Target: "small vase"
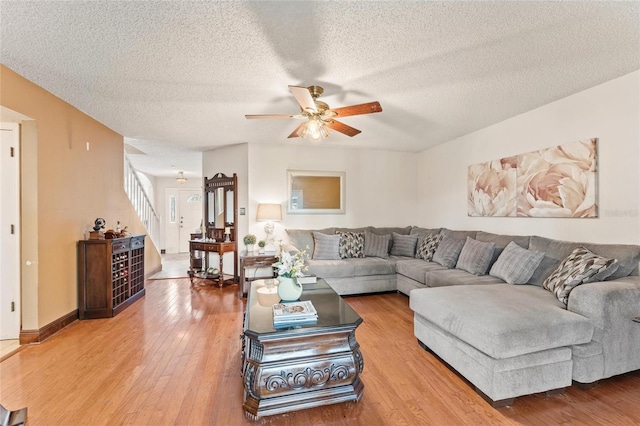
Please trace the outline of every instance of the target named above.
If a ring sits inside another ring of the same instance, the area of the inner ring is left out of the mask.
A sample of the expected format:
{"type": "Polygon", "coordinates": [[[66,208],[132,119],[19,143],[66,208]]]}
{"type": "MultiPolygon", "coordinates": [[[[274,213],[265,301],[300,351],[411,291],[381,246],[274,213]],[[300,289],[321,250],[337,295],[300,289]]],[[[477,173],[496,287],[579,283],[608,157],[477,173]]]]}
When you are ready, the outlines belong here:
{"type": "Polygon", "coordinates": [[[299,284],[295,278],[291,278],[279,276],[278,279],[278,294],[283,302],[288,302],[295,301],[299,299],[301,295],[303,290],[302,285],[299,284]]]}

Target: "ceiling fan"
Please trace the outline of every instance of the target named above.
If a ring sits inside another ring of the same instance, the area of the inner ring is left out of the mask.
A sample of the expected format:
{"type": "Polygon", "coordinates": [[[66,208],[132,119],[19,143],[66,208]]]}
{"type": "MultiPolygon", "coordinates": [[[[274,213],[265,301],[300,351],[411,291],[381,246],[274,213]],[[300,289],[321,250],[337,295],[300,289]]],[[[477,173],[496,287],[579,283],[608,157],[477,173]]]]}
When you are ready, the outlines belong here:
{"type": "Polygon", "coordinates": [[[302,137],[309,137],[314,140],[319,140],[329,135],[331,129],[351,137],[360,133],[361,131],[336,120],[335,118],[381,112],[382,108],[378,101],[338,108],[331,108],[324,102],[317,99],[323,92],[323,88],[319,86],[302,87],[289,85],[289,89],[300,105],[301,110],[300,114],[280,114],[244,115],[247,119],[270,118],[285,118],[306,119],[287,138],[302,137]]]}

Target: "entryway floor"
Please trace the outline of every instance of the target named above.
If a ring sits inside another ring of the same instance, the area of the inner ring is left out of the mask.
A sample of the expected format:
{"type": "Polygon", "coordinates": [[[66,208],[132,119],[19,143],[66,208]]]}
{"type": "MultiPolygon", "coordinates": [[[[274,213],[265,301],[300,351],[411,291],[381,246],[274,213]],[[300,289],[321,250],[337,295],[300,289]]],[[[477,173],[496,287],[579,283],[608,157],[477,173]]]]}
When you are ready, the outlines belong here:
{"type": "Polygon", "coordinates": [[[188,277],[189,261],[189,252],[184,253],[180,253],[162,254],[161,256],[162,270],[148,278],[153,280],[160,279],[167,279],[188,277]]]}

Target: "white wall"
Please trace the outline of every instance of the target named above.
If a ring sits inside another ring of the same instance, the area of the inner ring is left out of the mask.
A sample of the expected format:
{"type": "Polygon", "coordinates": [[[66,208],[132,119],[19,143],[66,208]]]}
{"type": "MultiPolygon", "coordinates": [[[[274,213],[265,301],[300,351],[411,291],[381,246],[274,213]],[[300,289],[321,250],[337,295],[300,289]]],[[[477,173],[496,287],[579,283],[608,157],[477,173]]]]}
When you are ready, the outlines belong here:
{"type": "Polygon", "coordinates": [[[287,242],[285,228],[295,228],[316,229],[334,226],[345,227],[374,226],[404,226],[416,223],[416,157],[415,153],[358,149],[312,144],[306,141],[298,141],[290,144],[266,145],[249,144],[249,194],[247,214],[248,230],[260,238],[264,235],[263,224],[255,220],[258,203],[281,203],[283,211],[283,221],[275,226],[274,238],[287,242]],[[287,169],[297,170],[346,172],[346,213],[337,215],[286,214],[287,184],[287,169]]]}
{"type": "Polygon", "coordinates": [[[420,153],[418,169],[418,225],[429,227],[443,226],[453,229],[474,229],[506,234],[535,234],[559,239],[603,243],[617,243],[640,244],[640,70],[560,100],[420,153]],[[483,218],[467,216],[467,167],[473,164],[594,137],[599,139],[598,173],[599,177],[598,191],[599,217],[595,219],[508,218],[483,218]]]}

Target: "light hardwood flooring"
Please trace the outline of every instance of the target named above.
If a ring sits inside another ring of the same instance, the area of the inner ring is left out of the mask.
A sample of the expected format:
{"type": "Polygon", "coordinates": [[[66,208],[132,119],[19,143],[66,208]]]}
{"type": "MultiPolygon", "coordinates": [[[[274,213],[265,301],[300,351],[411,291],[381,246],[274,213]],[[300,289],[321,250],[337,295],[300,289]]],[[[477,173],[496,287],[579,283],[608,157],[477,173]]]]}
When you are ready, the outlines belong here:
{"type": "MultiPolygon", "coordinates": [[[[221,288],[199,284],[191,288],[188,279],[147,280],[147,295],[113,319],[77,321],[41,344],[28,347],[0,363],[0,403],[12,410],[28,406],[28,425],[232,425],[255,424],[244,417],[242,407],[243,390],[240,375],[240,339],[244,302],[236,298],[236,286],[221,288]]],[[[412,313],[408,306],[408,298],[398,293],[345,298],[365,321],[356,331],[366,365],[362,377],[365,387],[362,400],[357,403],[345,403],[263,418],[258,424],[301,425],[524,425],[640,425],[640,371],[600,382],[597,387],[587,391],[572,387],[564,394],[550,397],[540,394],[517,398],[513,406],[494,410],[474,392],[472,386],[433,355],[419,347],[413,335],[412,313]]]]}

